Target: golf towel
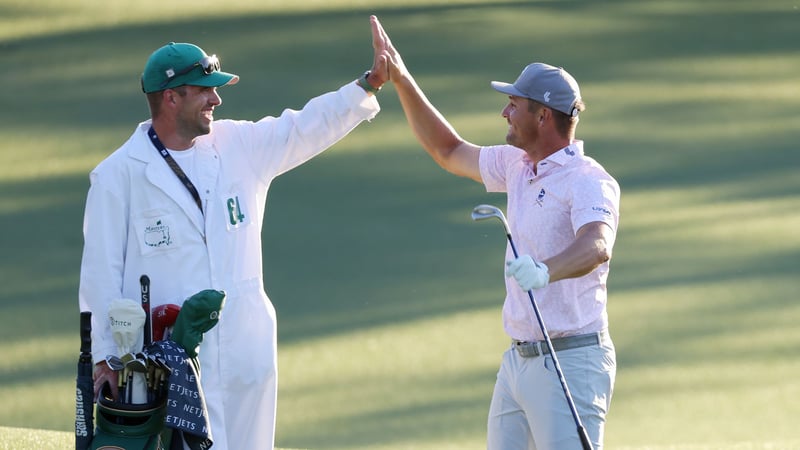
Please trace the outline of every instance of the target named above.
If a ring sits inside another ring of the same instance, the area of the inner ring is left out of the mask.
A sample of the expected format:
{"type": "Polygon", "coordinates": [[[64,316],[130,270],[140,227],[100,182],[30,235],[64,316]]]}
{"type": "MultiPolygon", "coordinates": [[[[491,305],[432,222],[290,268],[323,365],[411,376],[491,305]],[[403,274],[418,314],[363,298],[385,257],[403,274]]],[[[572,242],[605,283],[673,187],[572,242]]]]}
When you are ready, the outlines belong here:
{"type": "Polygon", "coordinates": [[[183,437],[188,446],[193,450],[201,450],[208,449],[212,444],[212,437],[203,393],[199,381],[199,376],[194,365],[182,347],[170,340],[154,342],[148,349],[148,353],[164,360],[171,371],[168,380],[165,426],[172,429],[183,437]]]}

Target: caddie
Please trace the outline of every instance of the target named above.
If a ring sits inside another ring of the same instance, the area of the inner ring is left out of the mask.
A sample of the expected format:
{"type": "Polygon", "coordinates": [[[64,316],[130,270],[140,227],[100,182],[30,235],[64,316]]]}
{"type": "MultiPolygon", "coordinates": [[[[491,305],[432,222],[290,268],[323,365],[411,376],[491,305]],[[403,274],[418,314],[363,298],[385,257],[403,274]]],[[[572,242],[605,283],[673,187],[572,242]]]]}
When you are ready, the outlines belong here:
{"type": "Polygon", "coordinates": [[[95,368],[95,396],[106,382],[115,390],[117,374],[102,362],[106,356],[117,352],[106,317],[110,301],[119,298],[139,299],[139,278],[143,274],[150,276],[152,305],[177,304],[205,288],[226,292],[226,305],[217,326],[206,333],[200,346],[201,381],[209,414],[214,450],[273,449],[277,394],[276,312],[264,289],[262,273],[261,236],[268,189],[273,179],[327,149],[364,121],[373,119],[380,109],[375,94],[388,78],[385,47],[372,21],[374,58],[369,71],[335,91],[313,98],[299,111],[286,109],[279,117],[265,117],[257,122],[214,119],[215,110],[222,102],[218,88],[238,83],[239,76],[222,71],[218,58],[190,43],[169,43],[149,55],[140,81],[149,105],[151,118],[139,124],[129,139],[91,172],[83,226],[84,243],[79,292],[80,311],[93,311],[92,337],[95,368]]]}

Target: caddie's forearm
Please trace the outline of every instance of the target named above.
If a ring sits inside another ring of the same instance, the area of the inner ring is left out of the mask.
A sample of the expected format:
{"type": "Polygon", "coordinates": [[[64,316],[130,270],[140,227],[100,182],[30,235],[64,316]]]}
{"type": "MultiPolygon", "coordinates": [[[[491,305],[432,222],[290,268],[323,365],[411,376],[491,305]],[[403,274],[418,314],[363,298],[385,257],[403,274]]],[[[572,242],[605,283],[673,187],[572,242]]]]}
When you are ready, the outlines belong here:
{"type": "Polygon", "coordinates": [[[444,162],[453,150],[463,141],[451,125],[430,102],[411,76],[409,75],[398,79],[393,78],[394,85],[408,122],[417,139],[424,148],[440,166],[446,168],[444,162]]]}

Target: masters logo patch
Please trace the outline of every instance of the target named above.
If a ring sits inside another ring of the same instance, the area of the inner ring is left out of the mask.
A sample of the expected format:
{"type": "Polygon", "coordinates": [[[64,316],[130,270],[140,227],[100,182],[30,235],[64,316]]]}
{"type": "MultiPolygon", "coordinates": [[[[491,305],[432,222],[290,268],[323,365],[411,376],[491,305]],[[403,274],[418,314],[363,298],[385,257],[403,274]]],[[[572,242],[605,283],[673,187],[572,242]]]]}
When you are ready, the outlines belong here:
{"type": "Polygon", "coordinates": [[[149,247],[158,248],[170,246],[172,244],[172,240],[170,236],[170,227],[162,222],[162,220],[157,220],[154,224],[146,226],[144,229],[144,243],[149,247]]]}

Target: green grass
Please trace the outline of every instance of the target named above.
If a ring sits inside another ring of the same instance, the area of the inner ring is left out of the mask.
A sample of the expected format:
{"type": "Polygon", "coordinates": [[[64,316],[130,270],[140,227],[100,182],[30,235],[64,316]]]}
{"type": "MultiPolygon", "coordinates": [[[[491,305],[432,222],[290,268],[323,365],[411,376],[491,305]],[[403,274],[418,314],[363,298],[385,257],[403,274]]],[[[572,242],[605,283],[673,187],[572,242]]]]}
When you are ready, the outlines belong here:
{"type": "MultiPolygon", "coordinates": [[[[243,77],[239,85],[221,90],[224,103],[216,117],[252,119],[300,106],[310,97],[352,80],[372,63],[367,15],[377,13],[429,96],[467,139],[486,144],[499,142],[506,131],[500,112],[505,100],[488,87],[488,80],[513,80],[524,65],[536,59],[567,67],[579,79],[588,107],[578,131],[588,150],[618,178],[623,189],[622,220],[612,266],[609,312],[619,360],[618,377],[605,440],[611,449],[780,449],[800,447],[796,425],[800,387],[800,306],[798,299],[800,156],[796,148],[799,62],[796,49],[800,12],[791,1],[443,1],[370,2],[353,0],[323,1],[154,2],[24,1],[0,0],[0,51],[6,63],[0,74],[0,228],[3,325],[0,329],[0,448],[70,448],[78,340],[76,296],[82,243],[81,224],[89,170],[124,140],[148,112],[137,81],[148,53],[169,40],[192,41],[221,56],[223,67],[243,77]]],[[[391,86],[381,92],[382,113],[322,156],[276,180],[271,190],[264,231],[266,285],[279,314],[280,376],[277,445],[290,448],[483,449],[486,414],[501,351],[507,342],[500,323],[503,235],[495,226],[471,223],[468,212],[478,203],[504,204],[502,196],[488,195],[477,184],[445,174],[415,145],[391,86]]]]}

